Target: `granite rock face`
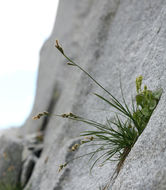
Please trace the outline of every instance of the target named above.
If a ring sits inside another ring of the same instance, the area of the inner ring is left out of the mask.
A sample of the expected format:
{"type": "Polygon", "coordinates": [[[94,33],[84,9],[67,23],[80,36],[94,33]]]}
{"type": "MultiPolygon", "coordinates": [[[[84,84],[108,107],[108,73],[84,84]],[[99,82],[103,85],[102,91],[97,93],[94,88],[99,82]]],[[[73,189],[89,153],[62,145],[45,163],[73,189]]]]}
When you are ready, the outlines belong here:
{"type": "Polygon", "coordinates": [[[9,138],[8,136],[4,135],[3,134],[0,138],[0,184],[4,183],[5,184],[10,185],[8,184],[15,186],[19,181],[20,176],[21,172],[22,160],[22,155],[23,147],[21,141],[15,138],[9,138]]]}
{"type": "Polygon", "coordinates": [[[95,166],[92,176],[89,173],[89,169],[92,163],[85,157],[75,161],[59,173],[58,172],[59,165],[77,156],[88,153],[93,147],[84,147],[73,153],[68,150],[73,144],[78,142],[78,136],[83,129],[90,129],[90,127],[76,122],[73,122],[52,116],[35,121],[30,118],[43,110],[58,114],[63,113],[72,112],[104,123],[106,118],[112,116],[111,108],[91,94],[95,92],[105,95],[103,91],[94,85],[95,84],[82,73],[75,68],[67,66],[66,61],[60,53],[55,48],[55,40],[58,38],[66,53],[94,76],[100,83],[119,99],[121,99],[120,86],[119,88],[120,74],[122,80],[124,95],[127,102],[131,102],[131,98],[135,93],[135,78],[141,74],[144,78],[144,82],[150,89],[163,88],[163,93],[161,99],[150,120],[146,128],[132,149],[115,181],[111,183],[108,189],[113,190],[124,190],[128,189],[139,190],[166,190],[166,130],[165,126],[166,114],[165,106],[166,102],[166,26],[165,22],[166,18],[166,1],[162,0],[97,0],[99,1],[91,0],[60,0],[58,12],[54,28],[50,37],[43,46],[40,53],[40,62],[35,103],[31,114],[19,133],[24,134],[30,134],[41,130],[44,134],[44,139],[43,150],[35,166],[25,189],[38,190],[80,190],[97,189],[108,182],[117,164],[113,162],[102,167],[95,166]]]}
{"type": "Polygon", "coordinates": [[[39,132],[35,133],[27,135],[23,138],[22,139],[23,148],[22,157],[22,166],[20,180],[20,184],[23,186],[21,187],[25,187],[30,178],[36,163],[40,157],[41,154],[43,149],[43,134],[39,132]]]}

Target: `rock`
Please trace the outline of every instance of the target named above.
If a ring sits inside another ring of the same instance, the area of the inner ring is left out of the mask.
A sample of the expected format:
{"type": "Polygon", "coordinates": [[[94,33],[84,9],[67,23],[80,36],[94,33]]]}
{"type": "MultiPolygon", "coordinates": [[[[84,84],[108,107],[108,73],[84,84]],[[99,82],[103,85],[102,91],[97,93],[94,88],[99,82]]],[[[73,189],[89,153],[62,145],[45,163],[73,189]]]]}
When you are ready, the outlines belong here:
{"type": "Polygon", "coordinates": [[[19,179],[21,171],[22,161],[21,163],[22,156],[21,158],[22,154],[23,147],[20,141],[20,140],[17,139],[13,137],[12,138],[8,138],[6,135],[2,135],[0,138],[0,182],[3,183],[10,185],[10,184],[14,186],[15,185],[18,183],[19,183],[19,179]]]}
{"type": "Polygon", "coordinates": [[[20,180],[22,187],[26,186],[33,172],[33,170],[37,161],[41,154],[43,149],[43,133],[39,132],[31,134],[24,136],[24,138],[22,140],[24,146],[22,154],[22,163],[23,161],[22,168],[21,176],[20,180]]]}
{"type": "Polygon", "coordinates": [[[35,156],[29,156],[24,162],[23,164],[21,176],[21,183],[22,187],[24,187],[30,178],[32,174],[34,167],[36,163],[37,159],[35,156]]]}
{"type": "Polygon", "coordinates": [[[20,136],[19,133],[19,128],[10,128],[12,129],[2,130],[0,134],[0,183],[0,187],[1,189],[1,184],[5,184],[4,188],[8,188],[7,187],[6,185],[10,185],[14,186],[18,184],[22,184],[22,187],[26,185],[26,184],[30,178],[33,171],[35,165],[42,152],[43,148],[43,134],[42,132],[38,132],[24,136],[20,136]]]}
{"type": "Polygon", "coordinates": [[[32,155],[37,155],[35,156],[40,157],[41,151],[42,153],[43,145],[43,134],[41,132],[37,132],[37,133],[30,134],[25,136],[24,137],[22,140],[24,147],[22,155],[22,161],[25,161],[28,157],[32,155]]]}
{"type": "Polygon", "coordinates": [[[56,114],[70,112],[105,123],[106,118],[112,117],[112,108],[91,94],[96,92],[104,96],[107,95],[81,72],[74,67],[71,67],[66,64],[67,60],[55,49],[55,40],[58,39],[63,46],[65,52],[85,69],[118,99],[122,99],[119,82],[121,77],[123,88],[123,92],[127,103],[131,103],[131,96],[135,96],[135,78],[141,74],[144,78],[144,84],[148,85],[150,89],[156,89],[162,87],[163,91],[162,97],[146,128],[132,149],[124,163],[119,174],[109,188],[111,190],[124,190],[128,189],[141,190],[164,190],[166,187],[165,183],[166,169],[165,161],[166,163],[165,135],[166,131],[165,124],[166,115],[165,110],[166,98],[165,94],[166,88],[166,28],[165,24],[166,16],[166,2],[162,0],[141,1],[135,0],[107,0],[103,1],[87,0],[82,1],[74,0],[61,0],[60,3],[54,28],[50,37],[43,46],[40,53],[40,63],[38,75],[37,89],[34,107],[24,126],[20,129],[20,135],[36,133],[39,129],[44,135],[44,141],[42,154],[36,163],[35,167],[26,187],[27,190],[29,186],[33,190],[75,190],[96,189],[108,183],[115,169],[117,162],[112,162],[102,167],[95,166],[93,175],[89,175],[89,168],[93,162],[88,162],[86,157],[72,162],[59,173],[58,172],[59,165],[62,164],[71,157],[85,154],[94,149],[91,147],[80,149],[72,154],[68,149],[78,136],[82,130],[91,128],[80,123],[65,120],[61,118],[56,118],[53,114],[49,117],[43,117],[35,122],[31,117],[42,111],[47,111],[56,114]],[[103,109],[111,112],[97,111],[103,109]]]}
{"type": "MultiPolygon", "coordinates": [[[[30,150],[32,150],[34,155],[38,158],[39,158],[42,152],[43,148],[43,144],[39,144],[38,146],[33,147],[33,149],[30,150]]],[[[32,148],[32,147],[31,147],[31,148],[32,148]]]]}

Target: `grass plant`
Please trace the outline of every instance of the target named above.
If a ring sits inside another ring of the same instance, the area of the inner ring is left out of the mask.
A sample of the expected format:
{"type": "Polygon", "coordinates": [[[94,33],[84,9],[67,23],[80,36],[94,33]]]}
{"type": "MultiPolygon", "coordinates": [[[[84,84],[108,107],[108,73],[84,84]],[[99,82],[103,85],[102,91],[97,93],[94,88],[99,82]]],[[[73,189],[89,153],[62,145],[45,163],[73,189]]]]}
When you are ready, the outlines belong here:
{"type": "MultiPolygon", "coordinates": [[[[131,108],[126,102],[123,93],[122,86],[120,83],[120,89],[122,97],[122,102],[121,102],[97,81],[86,71],[79,65],[69,58],[64,52],[63,48],[59,44],[57,40],[55,46],[68,61],[67,65],[73,66],[78,68],[82,71],[97,85],[103,90],[104,90],[109,97],[110,98],[106,98],[99,94],[95,94],[97,97],[111,106],[115,112],[115,116],[113,120],[107,119],[104,124],[90,119],[87,119],[72,113],[59,115],[55,115],[61,117],[85,123],[93,127],[92,130],[84,131],[80,134],[86,138],[80,142],[80,144],[75,145],[72,147],[72,151],[77,149],[83,144],[90,143],[97,148],[94,151],[76,158],[75,159],[79,158],[86,155],[90,155],[90,160],[94,158],[94,156],[100,154],[91,166],[91,170],[97,162],[102,159],[102,164],[108,161],[117,160],[118,162],[116,172],[118,173],[125,159],[131,150],[131,149],[145,128],[153,112],[157,105],[162,93],[162,88],[154,91],[149,90],[146,85],[142,88],[142,76],[136,77],[136,94],[135,98],[131,103],[131,108]]],[[[51,113],[43,112],[32,118],[34,119],[38,119],[42,116],[47,116],[51,113]]],[[[70,161],[60,166],[60,170],[64,168],[70,161]]]]}

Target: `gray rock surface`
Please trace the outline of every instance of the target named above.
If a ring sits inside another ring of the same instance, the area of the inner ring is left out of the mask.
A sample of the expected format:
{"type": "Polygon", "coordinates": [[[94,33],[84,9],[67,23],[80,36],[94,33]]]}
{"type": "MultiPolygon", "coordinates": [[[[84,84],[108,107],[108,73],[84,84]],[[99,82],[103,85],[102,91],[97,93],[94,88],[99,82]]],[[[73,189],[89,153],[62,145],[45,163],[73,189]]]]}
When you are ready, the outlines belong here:
{"type": "Polygon", "coordinates": [[[37,160],[38,159],[34,156],[32,155],[28,157],[27,158],[24,162],[22,169],[20,182],[21,182],[22,187],[24,187],[27,183],[32,173],[37,160]]]}
{"type": "Polygon", "coordinates": [[[21,134],[35,133],[39,130],[43,131],[44,135],[44,140],[43,151],[40,158],[37,162],[27,186],[32,190],[78,190],[99,189],[99,186],[107,183],[113,173],[116,166],[115,161],[102,167],[95,166],[93,175],[89,175],[89,168],[92,163],[85,157],[82,159],[76,160],[63,170],[62,172],[58,173],[59,165],[72,158],[92,151],[92,147],[84,147],[76,152],[72,153],[68,150],[74,143],[78,141],[78,136],[83,129],[88,129],[91,127],[75,122],[73,122],[52,116],[35,121],[30,118],[38,113],[45,110],[56,114],[71,112],[102,122],[108,117],[112,116],[110,107],[92,95],[93,91],[104,95],[104,92],[93,84],[83,73],[72,67],[67,66],[66,61],[63,57],[55,48],[55,40],[59,39],[65,51],[72,58],[79,63],[95,77],[106,88],[119,99],[121,98],[120,87],[119,89],[120,72],[123,85],[123,90],[127,102],[131,102],[131,98],[135,93],[135,86],[134,82],[136,77],[141,74],[144,78],[144,83],[148,85],[150,89],[154,89],[162,87],[164,91],[161,99],[145,130],[136,143],[125,162],[123,167],[114,182],[109,188],[111,190],[124,190],[128,189],[139,190],[166,190],[166,130],[165,126],[166,112],[165,108],[166,100],[165,92],[166,88],[166,26],[165,22],[166,18],[166,1],[162,0],[97,0],[99,1],[91,0],[60,0],[56,22],[50,37],[43,46],[40,53],[40,62],[35,103],[31,114],[24,125],[21,130],[21,134]],[[109,111],[102,111],[104,109],[109,111]]]}
{"type": "Polygon", "coordinates": [[[16,185],[19,181],[21,171],[22,161],[22,153],[23,147],[21,141],[15,138],[10,138],[5,135],[2,135],[0,138],[0,183],[3,183],[9,185],[9,184],[16,185]]]}
{"type": "Polygon", "coordinates": [[[43,133],[39,132],[37,132],[35,133],[24,136],[24,138],[22,140],[23,147],[22,156],[22,166],[20,178],[20,182],[23,188],[26,185],[30,178],[36,163],[40,157],[43,149],[43,133]]]}

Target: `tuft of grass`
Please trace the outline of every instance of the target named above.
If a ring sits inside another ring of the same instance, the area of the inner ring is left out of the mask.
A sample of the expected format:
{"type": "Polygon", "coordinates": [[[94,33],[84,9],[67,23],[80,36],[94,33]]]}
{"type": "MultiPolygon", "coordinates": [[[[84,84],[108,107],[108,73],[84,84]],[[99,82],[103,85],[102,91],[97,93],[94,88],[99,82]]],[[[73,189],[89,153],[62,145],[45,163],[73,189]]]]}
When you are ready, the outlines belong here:
{"type": "Polygon", "coordinates": [[[141,134],[145,128],[153,112],[157,105],[162,93],[162,88],[154,91],[148,90],[146,84],[142,91],[142,83],[143,77],[139,76],[136,80],[136,90],[137,94],[135,98],[136,106],[132,100],[132,108],[129,108],[126,102],[124,97],[121,82],[120,87],[123,102],[122,103],[98,82],[86,71],[80,66],[68,57],[64,52],[63,48],[59,44],[57,40],[55,46],[63,55],[69,62],[68,65],[74,66],[78,68],[82,71],[94,82],[109,95],[109,99],[102,96],[98,94],[94,94],[103,101],[110,105],[116,112],[114,120],[108,120],[107,118],[106,124],[102,124],[95,121],[80,117],[73,114],[65,115],[61,116],[78,121],[83,122],[95,128],[94,130],[90,131],[83,131],[82,136],[94,136],[94,141],[98,142],[96,145],[97,147],[95,152],[93,152],[91,158],[99,152],[102,152],[101,156],[96,159],[91,168],[92,169],[95,164],[102,158],[104,158],[104,163],[109,160],[113,158],[119,161],[118,165],[120,168],[125,159],[138,138],[141,134]]]}
{"type": "MultiPolygon", "coordinates": [[[[97,162],[102,159],[102,164],[114,160],[118,161],[116,172],[118,174],[122,166],[124,161],[134,145],[138,138],[142,133],[146,126],[150,118],[160,99],[162,92],[162,88],[154,91],[149,90],[146,85],[142,88],[142,83],[143,77],[139,76],[136,80],[136,94],[135,99],[131,101],[132,108],[127,104],[124,97],[121,82],[120,85],[120,89],[122,97],[122,103],[106,89],[97,81],[86,71],[79,65],[72,60],[67,56],[57,40],[55,46],[69,62],[67,64],[71,66],[75,66],[85,73],[93,82],[106,92],[109,97],[110,98],[106,98],[99,94],[95,94],[98,98],[110,105],[113,109],[115,113],[115,116],[113,120],[107,119],[105,123],[103,124],[93,120],[84,118],[80,116],[76,115],[72,113],[59,115],[55,115],[61,117],[85,123],[93,127],[94,130],[84,131],[80,134],[86,138],[80,142],[80,144],[75,145],[72,147],[72,151],[76,150],[83,144],[88,143],[96,147],[94,151],[84,155],[77,157],[72,160],[83,157],[83,156],[90,155],[90,160],[94,158],[94,156],[100,154],[91,166],[91,170],[97,162]]],[[[47,116],[51,113],[43,112],[32,118],[34,119],[38,119],[42,116],[47,116]]],[[[59,171],[63,169],[69,162],[60,166],[59,171]]]]}

